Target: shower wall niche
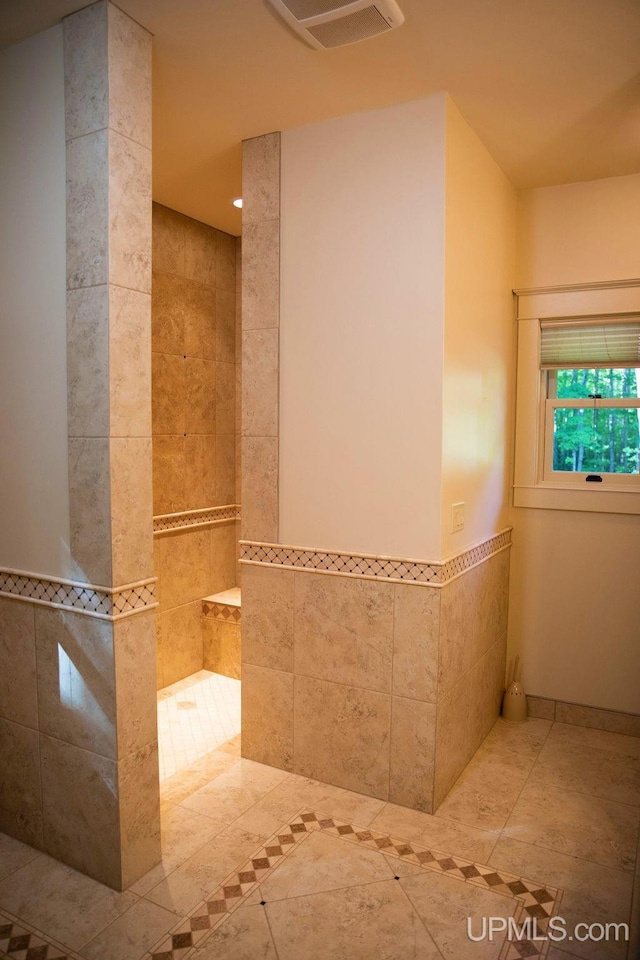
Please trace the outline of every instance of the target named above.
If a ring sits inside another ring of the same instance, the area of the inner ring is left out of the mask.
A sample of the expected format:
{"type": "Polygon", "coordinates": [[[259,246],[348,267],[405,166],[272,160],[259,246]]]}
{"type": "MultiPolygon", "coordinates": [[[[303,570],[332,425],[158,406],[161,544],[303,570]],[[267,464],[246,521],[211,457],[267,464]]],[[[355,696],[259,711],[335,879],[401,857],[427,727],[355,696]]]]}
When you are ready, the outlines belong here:
{"type": "Polygon", "coordinates": [[[238,523],[233,510],[225,511],[225,520],[215,508],[236,505],[236,442],[239,363],[236,356],[236,266],[238,239],[154,202],[153,209],[152,364],[153,478],[154,514],[154,565],[158,583],[157,653],[158,687],[166,686],[203,668],[202,598],[236,586],[238,523]]]}

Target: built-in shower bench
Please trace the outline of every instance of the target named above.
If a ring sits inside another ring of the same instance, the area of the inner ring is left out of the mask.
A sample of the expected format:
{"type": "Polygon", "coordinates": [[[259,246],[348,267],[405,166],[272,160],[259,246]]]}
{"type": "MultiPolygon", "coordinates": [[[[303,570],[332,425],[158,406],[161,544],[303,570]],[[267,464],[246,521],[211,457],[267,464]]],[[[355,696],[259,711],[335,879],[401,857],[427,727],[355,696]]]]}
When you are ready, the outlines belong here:
{"type": "Polygon", "coordinates": [[[202,630],[204,654],[204,669],[240,680],[241,672],[240,634],[241,626],[241,591],[239,586],[226,590],[202,599],[202,630]]]}

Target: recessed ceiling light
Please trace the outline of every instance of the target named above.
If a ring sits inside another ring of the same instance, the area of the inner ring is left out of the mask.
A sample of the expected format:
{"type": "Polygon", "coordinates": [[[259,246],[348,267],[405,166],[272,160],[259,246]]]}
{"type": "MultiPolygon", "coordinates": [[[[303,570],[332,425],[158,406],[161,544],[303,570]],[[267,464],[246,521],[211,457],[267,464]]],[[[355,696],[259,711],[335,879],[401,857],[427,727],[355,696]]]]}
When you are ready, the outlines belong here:
{"type": "Polygon", "coordinates": [[[238,197],[232,200],[232,202],[234,206],[238,208],[242,208],[243,204],[243,200],[242,197],[238,197]]]}

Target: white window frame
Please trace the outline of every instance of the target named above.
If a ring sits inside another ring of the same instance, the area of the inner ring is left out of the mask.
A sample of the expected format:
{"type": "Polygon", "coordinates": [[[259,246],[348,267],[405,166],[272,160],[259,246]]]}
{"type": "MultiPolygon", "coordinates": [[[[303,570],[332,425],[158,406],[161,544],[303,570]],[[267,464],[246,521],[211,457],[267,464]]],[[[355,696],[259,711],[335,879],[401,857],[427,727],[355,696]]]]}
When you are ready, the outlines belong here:
{"type": "MultiPolygon", "coordinates": [[[[640,514],[640,485],[635,475],[603,475],[602,483],[585,483],[585,475],[545,471],[545,436],[552,442],[547,426],[549,403],[547,395],[547,372],[540,369],[540,320],[560,319],[640,313],[640,279],[606,284],[590,284],[516,291],[517,345],[517,372],[513,504],[518,507],[630,514],[640,514]]],[[[572,405],[569,401],[553,401],[558,406],[572,405]]],[[[625,400],[617,405],[629,407],[636,405],[625,400]]],[[[577,401],[576,405],[585,406],[584,401],[577,401]]]]}

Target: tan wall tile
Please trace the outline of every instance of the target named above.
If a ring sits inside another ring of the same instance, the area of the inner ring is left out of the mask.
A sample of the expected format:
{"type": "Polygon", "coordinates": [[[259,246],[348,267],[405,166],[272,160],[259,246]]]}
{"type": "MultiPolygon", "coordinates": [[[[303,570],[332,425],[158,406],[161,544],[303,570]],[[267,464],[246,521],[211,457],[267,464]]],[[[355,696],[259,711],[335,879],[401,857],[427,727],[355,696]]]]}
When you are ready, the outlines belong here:
{"type": "Polygon", "coordinates": [[[110,435],[117,437],[149,437],[151,433],[151,300],[148,294],[111,285],[109,295],[109,357],[110,379],[110,435]]]}
{"type": "Polygon", "coordinates": [[[217,231],[216,256],[216,285],[218,289],[235,292],[235,254],[236,238],[224,232],[217,231]]]}
{"type": "Polygon", "coordinates": [[[109,278],[112,283],[147,293],[151,293],[151,151],[110,129],[108,154],[109,158],[108,180],[109,196],[109,278]]]}
{"type": "Polygon", "coordinates": [[[235,434],[236,404],[236,364],[230,363],[216,362],[216,434],[231,435],[235,434]]]}
{"type": "Polygon", "coordinates": [[[108,285],[68,290],[67,295],[67,362],[68,434],[73,437],[85,437],[108,436],[110,423],[109,394],[109,302],[108,285]]]}
{"type": "Polygon", "coordinates": [[[187,218],[178,212],[157,203],[153,203],[153,268],[159,271],[185,277],[186,224],[187,218]]]}
{"type": "Polygon", "coordinates": [[[278,219],[280,212],[280,133],[273,133],[245,141],[243,145],[243,205],[242,215],[243,226],[260,221],[278,219]]]}
{"type": "Polygon", "coordinates": [[[65,132],[67,140],[108,127],[109,117],[109,103],[107,44],[107,5],[96,3],[81,10],[73,16],[63,19],[65,86],[65,132]]]}
{"type": "Polygon", "coordinates": [[[389,801],[428,813],[433,812],[433,800],[436,718],[436,705],[415,700],[393,697],[392,706],[389,801]]]}
{"type": "Polygon", "coordinates": [[[311,573],[295,573],[295,673],[387,693],[391,691],[394,589],[392,584],[311,573]]]}
{"type": "Polygon", "coordinates": [[[185,218],[185,276],[191,280],[212,287],[216,285],[216,256],[218,231],[211,227],[194,219],[185,218]]]}
{"type": "Polygon", "coordinates": [[[69,288],[101,285],[108,282],[108,240],[109,208],[108,185],[108,132],[104,130],[68,142],[66,150],[67,190],[67,283],[69,288]]]}
{"type": "Polygon", "coordinates": [[[279,327],[279,220],[248,224],[243,233],[242,318],[243,333],[250,329],[279,327]]]}
{"type": "Polygon", "coordinates": [[[44,847],[47,853],[104,883],[117,889],[121,885],[118,801],[117,766],[115,761],[42,734],[40,740],[43,806],[44,847]]]}
{"type": "Polygon", "coordinates": [[[0,671],[0,717],[37,729],[38,725],[38,710],[36,688],[36,663],[34,606],[28,603],[0,598],[0,663],[2,667],[0,671]]]}
{"type": "Polygon", "coordinates": [[[279,368],[279,332],[276,328],[267,330],[251,330],[243,332],[242,435],[247,436],[278,436],[279,368]]]}
{"type": "Polygon", "coordinates": [[[219,435],[216,439],[216,505],[223,505],[235,502],[235,452],[236,440],[234,435],[219,435]]]}
{"type": "Polygon", "coordinates": [[[41,733],[112,759],[117,758],[116,729],[116,693],[113,654],[114,625],[108,622],[65,611],[37,607],[35,618],[38,671],[38,702],[41,733]]]}
{"type": "Polygon", "coordinates": [[[438,698],[443,698],[472,665],[474,658],[473,633],[474,627],[474,594],[471,575],[474,570],[443,586],[441,590],[440,639],[440,652],[438,682],[438,698]]]}
{"type": "Polygon", "coordinates": [[[236,585],[236,553],[237,533],[235,521],[230,521],[212,526],[209,530],[211,555],[211,593],[218,593],[236,585]]]}
{"type": "Polygon", "coordinates": [[[242,682],[242,755],[250,759],[286,770],[293,771],[294,737],[293,705],[294,678],[292,674],[244,664],[242,682]]]}
{"type": "MultiPolygon", "coordinates": [[[[190,282],[181,277],[160,271],[155,264],[155,245],[153,259],[151,304],[152,314],[152,352],[185,356],[185,336],[186,320],[189,308],[188,293],[190,282]]],[[[156,207],[154,204],[153,225],[154,244],[158,231],[156,225],[156,207]]]]}
{"type": "MultiPolygon", "coordinates": [[[[295,676],[294,718],[295,739],[294,754],[294,772],[384,800],[388,799],[391,699],[389,695],[319,680],[295,676]]],[[[242,680],[245,685],[248,667],[242,680]]]]}
{"type": "Polygon", "coordinates": [[[69,459],[70,525],[71,553],[75,579],[99,585],[110,585],[112,572],[111,543],[111,508],[109,440],[105,438],[87,438],[81,439],[69,438],[69,459]]]}
{"type": "Polygon", "coordinates": [[[640,737],[640,716],[607,710],[558,701],[556,705],[555,721],[594,728],[636,737],[640,737]]]}
{"type": "Polygon", "coordinates": [[[242,606],[242,648],[243,662],[289,672],[293,671],[294,631],[294,575],[293,571],[272,570],[255,566],[247,565],[243,571],[242,606]]]}
{"type": "Polygon", "coordinates": [[[235,296],[234,291],[216,288],[216,360],[223,362],[234,362],[236,349],[235,340],[235,296]]]}
{"type": "Polygon", "coordinates": [[[0,718],[0,755],[2,759],[2,776],[0,780],[0,831],[38,848],[43,848],[42,817],[42,795],[40,775],[40,759],[39,736],[36,730],[0,718]]]}
{"type": "Polygon", "coordinates": [[[147,30],[110,2],[108,6],[109,105],[109,121],[110,127],[139,144],[151,149],[151,94],[152,36],[147,30]]]}
{"type": "Polygon", "coordinates": [[[147,612],[124,618],[113,625],[114,668],[117,693],[117,755],[120,760],[157,739],[157,715],[156,676],[153,666],[156,654],[155,612],[147,612]]]}
{"type": "Polygon", "coordinates": [[[183,435],[186,431],[186,361],[183,357],[163,354],[153,354],[152,361],[152,413],[153,435],[183,435]]]}
{"type": "Polygon", "coordinates": [[[113,579],[114,584],[123,584],[135,582],[153,575],[153,544],[152,445],[151,438],[115,438],[110,441],[111,494],[113,579]]]}
{"type": "Polygon", "coordinates": [[[270,542],[278,542],[278,439],[269,437],[265,438],[252,438],[244,437],[241,444],[242,468],[241,500],[242,504],[242,538],[270,542]]]}
{"type": "Polygon", "coordinates": [[[184,455],[185,459],[184,488],[181,500],[182,505],[181,509],[188,509],[193,510],[208,507],[216,504],[216,490],[217,442],[215,436],[207,436],[189,435],[184,438],[184,455]]]}
{"type": "Polygon", "coordinates": [[[153,741],[121,760],[118,765],[118,788],[120,808],[120,830],[122,853],[120,889],[126,889],[161,861],[160,812],[160,803],[158,777],[158,751],[157,742],[153,741]]]}
{"type": "Polygon", "coordinates": [[[212,360],[216,360],[216,298],[214,289],[195,282],[191,280],[185,280],[183,294],[186,309],[185,314],[185,329],[184,352],[187,356],[212,360]]]}
{"type": "Polygon", "coordinates": [[[183,362],[185,367],[186,401],[185,432],[188,434],[215,435],[216,431],[216,362],[188,357],[183,362]]]}
{"type": "Polygon", "coordinates": [[[208,529],[187,530],[171,531],[158,538],[158,547],[159,567],[156,571],[161,583],[163,611],[197,600],[200,600],[211,593],[210,548],[210,538],[208,529]]]}
{"type": "Polygon", "coordinates": [[[222,622],[209,617],[202,617],[202,626],[204,662],[204,669],[236,679],[241,679],[241,629],[240,624],[222,622]]]}
{"type": "Polygon", "coordinates": [[[437,692],[438,655],[440,620],[440,589],[407,585],[396,585],[394,589],[394,622],[393,691],[396,695],[435,703],[437,692]]]}
{"type": "Polygon", "coordinates": [[[201,601],[198,600],[162,613],[157,617],[158,642],[162,659],[163,685],[167,686],[194,673],[203,668],[203,645],[201,623],[201,601]]]}
{"type": "Polygon", "coordinates": [[[154,498],[153,511],[155,515],[178,512],[187,508],[185,489],[185,437],[181,436],[153,436],[153,490],[154,498]]]}
{"type": "Polygon", "coordinates": [[[528,717],[552,720],[555,720],[555,714],[556,702],[550,699],[534,697],[527,695],[528,717]]]}

